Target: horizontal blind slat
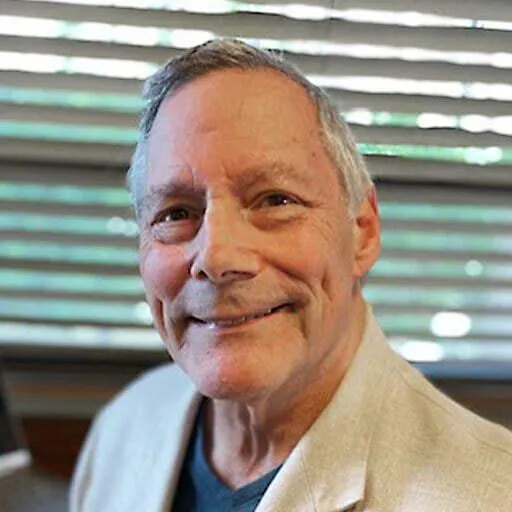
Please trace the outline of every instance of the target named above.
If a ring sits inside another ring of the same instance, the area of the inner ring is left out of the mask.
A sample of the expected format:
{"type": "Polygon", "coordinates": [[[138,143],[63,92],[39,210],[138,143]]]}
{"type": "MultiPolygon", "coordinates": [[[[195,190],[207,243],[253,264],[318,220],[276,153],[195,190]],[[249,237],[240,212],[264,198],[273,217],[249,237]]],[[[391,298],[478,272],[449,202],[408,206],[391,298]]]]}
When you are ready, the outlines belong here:
{"type": "MultiPolygon", "coordinates": [[[[415,62],[386,58],[377,59],[319,55],[307,55],[298,53],[282,52],[285,58],[299,67],[305,74],[343,76],[378,76],[424,80],[432,80],[491,83],[509,83],[511,70],[490,66],[434,62],[415,62]]],[[[49,54],[73,57],[83,57],[103,59],[135,60],[158,64],[180,55],[183,51],[167,46],[141,46],[109,42],[81,41],[70,39],[55,38],[49,39],[25,36],[0,35],[0,51],[49,54]]]]}
{"type": "Polygon", "coordinates": [[[87,21],[103,23],[107,20],[111,23],[127,25],[133,24],[135,19],[139,26],[213,31],[217,36],[253,38],[261,37],[261,26],[265,27],[265,38],[281,40],[313,40],[340,43],[383,44],[391,46],[409,46],[433,49],[490,52],[499,52],[508,47],[509,34],[496,31],[456,28],[445,28],[389,26],[364,23],[351,23],[340,20],[331,20],[317,21],[292,19],[281,16],[252,13],[206,14],[136,9],[120,7],[72,5],[41,2],[30,2],[15,0],[4,0],[3,10],[4,14],[56,19],[64,21],[87,21]]]}
{"type": "MultiPolygon", "coordinates": [[[[491,19],[507,21],[512,21],[512,14],[508,0],[492,0],[488,1],[476,0],[466,0],[462,3],[458,0],[431,0],[414,5],[414,10],[423,13],[441,16],[476,19],[491,19]]],[[[300,0],[301,4],[310,6],[319,6],[329,9],[336,9],[340,10],[353,9],[381,10],[395,12],[411,12],[411,0],[300,0]]],[[[240,4],[273,5],[296,5],[298,0],[240,0],[240,4]]]]}

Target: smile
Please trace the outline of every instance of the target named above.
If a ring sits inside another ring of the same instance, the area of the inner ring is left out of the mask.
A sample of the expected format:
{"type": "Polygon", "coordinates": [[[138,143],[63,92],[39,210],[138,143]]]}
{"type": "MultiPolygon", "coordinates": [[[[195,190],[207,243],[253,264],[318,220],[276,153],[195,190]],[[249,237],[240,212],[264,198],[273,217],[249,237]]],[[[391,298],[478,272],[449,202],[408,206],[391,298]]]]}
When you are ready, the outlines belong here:
{"type": "Polygon", "coordinates": [[[203,324],[209,328],[213,329],[218,328],[225,328],[236,327],[250,322],[259,319],[269,316],[289,306],[287,303],[279,306],[254,313],[237,317],[225,318],[219,318],[203,319],[192,317],[192,321],[201,324],[203,324]]]}

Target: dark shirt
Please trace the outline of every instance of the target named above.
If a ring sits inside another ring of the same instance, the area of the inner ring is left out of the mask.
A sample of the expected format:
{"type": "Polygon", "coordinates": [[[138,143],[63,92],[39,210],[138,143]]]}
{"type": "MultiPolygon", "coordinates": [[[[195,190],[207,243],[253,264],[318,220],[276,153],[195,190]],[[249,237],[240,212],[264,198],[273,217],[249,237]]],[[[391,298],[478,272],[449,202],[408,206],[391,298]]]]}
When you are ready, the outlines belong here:
{"type": "Polygon", "coordinates": [[[175,501],[172,507],[172,512],[222,512],[226,511],[251,512],[255,510],[263,495],[280,468],[275,469],[255,481],[236,490],[231,490],[214,474],[204,456],[203,441],[203,431],[201,418],[204,407],[202,407],[195,425],[178,485],[175,501]]]}

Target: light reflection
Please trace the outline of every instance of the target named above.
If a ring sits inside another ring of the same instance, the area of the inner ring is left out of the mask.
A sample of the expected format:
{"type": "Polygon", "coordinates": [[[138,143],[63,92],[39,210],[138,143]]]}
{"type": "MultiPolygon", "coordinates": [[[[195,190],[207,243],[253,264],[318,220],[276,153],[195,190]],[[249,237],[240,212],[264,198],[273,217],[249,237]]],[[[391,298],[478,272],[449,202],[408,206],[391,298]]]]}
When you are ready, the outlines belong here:
{"type": "Polygon", "coordinates": [[[120,78],[132,78],[141,80],[146,78],[157,69],[157,65],[146,62],[114,59],[101,59],[81,57],[66,57],[57,55],[32,53],[0,52],[0,70],[22,71],[38,73],[56,73],[60,72],[69,73],[73,73],[120,78]]]}
{"type": "Polygon", "coordinates": [[[136,27],[123,25],[113,26],[112,39],[114,42],[118,42],[126,44],[136,44],[142,46],[156,46],[159,42],[160,35],[161,31],[159,29],[152,27],[136,27]]]}
{"type": "Polygon", "coordinates": [[[483,264],[480,261],[476,260],[470,260],[465,264],[464,268],[467,275],[473,277],[477,277],[482,275],[484,270],[483,264]]]}
{"type": "Polygon", "coordinates": [[[0,33],[5,35],[26,36],[35,36],[43,38],[56,38],[62,36],[67,23],[59,20],[14,16],[8,16],[0,15],[0,33]]]}
{"type": "Polygon", "coordinates": [[[350,123],[361,125],[369,126],[373,124],[374,114],[366,109],[357,109],[349,112],[344,116],[346,121],[350,123]]]}
{"type": "Polygon", "coordinates": [[[4,270],[0,269],[0,291],[11,290],[24,291],[31,295],[34,291],[77,294],[86,293],[113,296],[119,295],[139,297],[143,296],[144,291],[141,279],[135,272],[127,269],[127,274],[121,275],[102,274],[94,270],[90,273],[80,272],[53,272],[45,269],[39,270],[33,270],[10,268],[4,270]]]}
{"type": "Polygon", "coordinates": [[[132,267],[138,263],[138,258],[135,250],[128,248],[115,246],[103,246],[91,247],[90,245],[74,244],[71,246],[61,243],[41,242],[24,242],[16,240],[0,239],[0,258],[7,259],[14,261],[46,261],[72,263],[99,264],[120,267],[132,267]]]}
{"type": "Polygon", "coordinates": [[[491,119],[485,116],[473,114],[465,116],[462,116],[460,120],[460,127],[465,130],[470,132],[479,133],[489,131],[492,125],[491,119]]]}
{"type": "Polygon", "coordinates": [[[512,86],[508,84],[500,84],[469,83],[453,81],[431,80],[421,80],[375,76],[353,76],[309,75],[308,78],[314,83],[322,87],[339,89],[358,92],[389,94],[404,94],[449,97],[456,98],[489,99],[505,101],[512,101],[512,86]]]}
{"type": "Polygon", "coordinates": [[[73,320],[77,322],[91,322],[109,324],[127,323],[132,324],[148,324],[147,318],[133,314],[136,308],[133,304],[114,300],[92,300],[64,299],[49,297],[42,299],[25,297],[21,298],[10,297],[6,299],[0,297],[0,317],[9,318],[57,321],[73,320]]]}
{"type": "Polygon", "coordinates": [[[87,326],[83,325],[67,326],[50,325],[42,323],[0,322],[0,339],[3,344],[26,344],[71,346],[75,348],[79,346],[112,347],[147,349],[161,349],[162,345],[158,334],[155,330],[144,327],[119,328],[104,326],[87,326]]]}
{"type": "Polygon", "coordinates": [[[70,24],[67,29],[67,34],[68,38],[76,39],[80,40],[99,41],[112,42],[112,38],[113,26],[107,23],[91,22],[80,22],[82,23],[70,24]]]}
{"type": "Polygon", "coordinates": [[[128,237],[132,237],[138,234],[138,227],[135,221],[128,219],[124,219],[120,217],[114,216],[107,221],[107,230],[115,234],[119,234],[128,237]]]}
{"type": "Polygon", "coordinates": [[[477,20],[476,22],[477,26],[485,29],[492,30],[508,31],[512,31],[512,22],[507,22],[496,20],[477,20]]]}
{"type": "Polygon", "coordinates": [[[426,14],[415,11],[405,11],[401,12],[397,11],[385,10],[355,9],[346,9],[348,10],[338,11],[333,13],[334,17],[346,19],[348,21],[363,23],[373,23],[391,25],[399,25],[411,27],[431,26],[446,27],[470,27],[473,21],[469,19],[442,16],[426,14]]]}
{"type": "Polygon", "coordinates": [[[235,12],[236,8],[234,2],[229,0],[176,0],[172,1],[166,0],[161,0],[158,5],[153,5],[156,7],[168,10],[181,10],[189,12],[205,13],[210,14],[218,14],[222,13],[235,12]]]}
{"type": "Polygon", "coordinates": [[[67,59],[66,68],[67,72],[128,79],[137,79],[142,80],[146,78],[157,69],[157,65],[145,62],[129,60],[111,59],[103,59],[80,57],[72,57],[67,59]]]}
{"type": "Polygon", "coordinates": [[[113,207],[121,207],[126,208],[129,204],[129,193],[122,187],[107,187],[77,186],[65,184],[43,183],[20,183],[5,181],[0,181],[0,200],[9,202],[30,201],[40,203],[51,203],[71,205],[99,205],[113,207]]]}
{"type": "Polygon", "coordinates": [[[491,118],[490,127],[490,131],[494,131],[494,132],[506,135],[512,135],[512,116],[498,116],[500,117],[491,118]]]}
{"type": "Polygon", "coordinates": [[[134,314],[137,319],[144,324],[151,325],[153,321],[151,310],[147,302],[143,301],[136,304],[134,308],[134,314]]]}
{"type": "Polygon", "coordinates": [[[434,336],[450,338],[460,338],[465,336],[470,332],[472,325],[471,317],[464,313],[443,311],[435,314],[431,320],[430,328],[434,336]]]}
{"type": "Polygon", "coordinates": [[[502,68],[507,68],[512,67],[512,55],[508,53],[500,52],[498,53],[494,53],[491,57],[491,65],[495,67],[502,68]]]}
{"type": "Polygon", "coordinates": [[[49,90],[15,87],[0,87],[0,101],[6,103],[22,104],[45,105],[75,108],[91,108],[109,111],[117,111],[137,114],[142,108],[144,103],[140,95],[133,95],[122,93],[103,93],[95,91],[65,90],[66,89],[49,90]]]}
{"type": "Polygon", "coordinates": [[[185,30],[177,29],[175,30],[169,31],[168,38],[168,44],[175,47],[184,49],[205,43],[209,40],[215,38],[215,34],[212,32],[201,30],[185,30]]]}
{"type": "Polygon", "coordinates": [[[408,360],[414,362],[437,362],[443,360],[445,357],[445,352],[443,346],[437,342],[416,340],[409,340],[400,345],[398,348],[399,353],[408,360]]]}
{"type": "Polygon", "coordinates": [[[116,144],[132,146],[136,142],[138,133],[136,128],[124,128],[105,126],[94,126],[74,124],[46,123],[7,121],[4,122],[0,121],[0,137],[11,137],[23,139],[49,140],[96,143],[101,144],[116,144]]]}
{"type": "Polygon", "coordinates": [[[429,159],[442,161],[461,162],[470,164],[485,165],[500,163],[500,165],[507,165],[512,162],[512,153],[507,148],[489,147],[446,147],[434,146],[412,145],[404,144],[400,145],[386,144],[373,144],[359,143],[358,147],[364,154],[369,155],[397,156],[415,159],[429,159]]]}
{"type": "MultiPolygon", "coordinates": [[[[512,361],[512,350],[509,343],[501,341],[485,338],[487,339],[460,339],[454,340],[448,339],[426,340],[417,340],[423,343],[435,344],[442,347],[444,361],[495,361],[508,362],[512,361]]],[[[392,347],[396,352],[405,356],[402,351],[404,346],[411,341],[416,343],[416,340],[410,340],[407,338],[396,336],[391,336],[389,340],[392,347]]]]}
{"type": "Polygon", "coordinates": [[[119,234],[124,233],[126,221],[123,218],[119,217],[113,217],[108,220],[107,225],[107,229],[111,232],[115,234],[119,234]]]}
{"type": "MultiPolygon", "coordinates": [[[[253,12],[265,12],[283,15],[294,19],[309,20],[322,20],[330,18],[333,10],[320,6],[298,4],[280,5],[266,5],[268,6],[249,4],[245,5],[253,12]]],[[[243,7],[244,4],[238,3],[238,5],[243,7]]]]}
{"type": "Polygon", "coordinates": [[[428,129],[429,128],[438,128],[442,127],[451,128],[455,128],[457,125],[457,116],[452,116],[443,114],[435,113],[430,113],[426,112],[419,115],[417,119],[417,127],[428,129]]]}
{"type": "Polygon", "coordinates": [[[496,163],[500,162],[503,156],[503,151],[501,148],[497,147],[479,148],[481,147],[470,147],[465,149],[464,155],[464,159],[468,164],[485,165],[496,163]]]}
{"type": "Polygon", "coordinates": [[[160,29],[153,27],[142,27],[126,25],[114,25],[105,23],[93,22],[82,22],[78,23],[66,23],[66,38],[89,41],[97,41],[114,42],[134,45],[149,46],[154,46],[158,44],[160,36],[162,32],[160,29]]]}
{"type": "Polygon", "coordinates": [[[31,72],[36,73],[56,73],[61,71],[64,69],[67,58],[62,56],[31,53],[7,52],[0,51],[0,69],[2,70],[31,72]]]}

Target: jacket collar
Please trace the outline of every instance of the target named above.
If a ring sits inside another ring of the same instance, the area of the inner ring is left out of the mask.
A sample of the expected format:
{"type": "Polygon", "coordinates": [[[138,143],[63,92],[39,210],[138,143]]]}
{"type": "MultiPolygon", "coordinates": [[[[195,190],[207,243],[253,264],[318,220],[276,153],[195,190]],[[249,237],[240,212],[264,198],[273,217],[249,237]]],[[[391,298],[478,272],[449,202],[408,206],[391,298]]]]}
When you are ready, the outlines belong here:
{"type": "Polygon", "coordinates": [[[257,509],[258,512],[325,511],[348,511],[364,500],[370,449],[374,429],[378,426],[380,408],[384,402],[390,380],[389,366],[392,360],[392,352],[371,310],[368,305],[365,332],[361,344],[340,387],[329,404],[292,452],[265,494],[257,509]]]}

